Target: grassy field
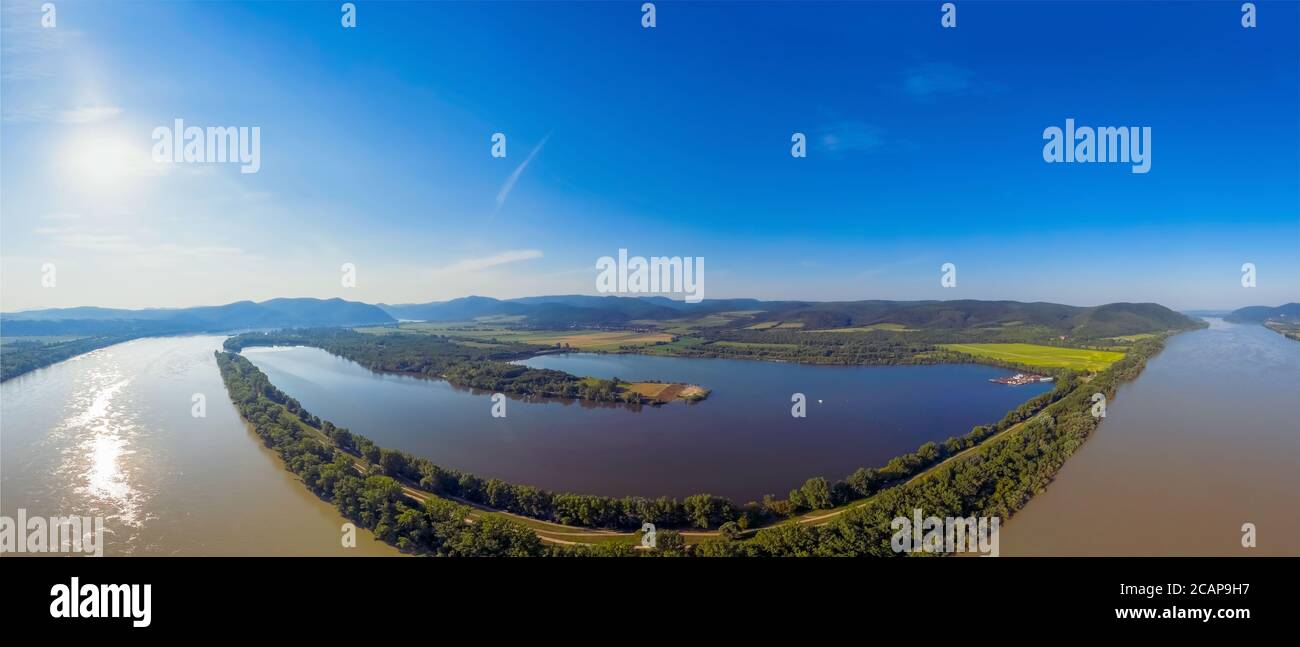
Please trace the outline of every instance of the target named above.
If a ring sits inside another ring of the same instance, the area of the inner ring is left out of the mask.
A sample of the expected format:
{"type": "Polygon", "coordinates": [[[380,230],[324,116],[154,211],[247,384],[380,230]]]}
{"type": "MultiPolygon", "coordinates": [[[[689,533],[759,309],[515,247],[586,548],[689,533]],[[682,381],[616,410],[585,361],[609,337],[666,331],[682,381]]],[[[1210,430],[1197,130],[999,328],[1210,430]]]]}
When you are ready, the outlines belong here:
{"type": "Polygon", "coordinates": [[[815,330],[806,330],[801,332],[813,332],[852,333],[878,331],[903,332],[910,332],[914,330],[897,323],[878,323],[866,326],[815,330]]]}
{"type": "Polygon", "coordinates": [[[696,337],[683,336],[678,338],[676,342],[660,345],[645,347],[637,351],[641,353],[653,355],[674,355],[688,348],[704,344],[706,340],[696,337]]]}
{"type": "Polygon", "coordinates": [[[1128,342],[1135,342],[1144,339],[1150,338],[1156,335],[1153,333],[1142,333],[1138,334],[1105,338],[1108,340],[1128,342]]]}
{"type": "Polygon", "coordinates": [[[713,344],[714,346],[761,350],[782,350],[794,348],[798,348],[797,344],[779,343],[738,342],[730,341],[718,341],[713,344]]]}
{"type": "Polygon", "coordinates": [[[1104,369],[1125,355],[1121,352],[1068,348],[1018,343],[993,343],[989,344],[940,344],[943,348],[972,355],[1033,366],[1038,366],[1095,372],[1104,369]]]}

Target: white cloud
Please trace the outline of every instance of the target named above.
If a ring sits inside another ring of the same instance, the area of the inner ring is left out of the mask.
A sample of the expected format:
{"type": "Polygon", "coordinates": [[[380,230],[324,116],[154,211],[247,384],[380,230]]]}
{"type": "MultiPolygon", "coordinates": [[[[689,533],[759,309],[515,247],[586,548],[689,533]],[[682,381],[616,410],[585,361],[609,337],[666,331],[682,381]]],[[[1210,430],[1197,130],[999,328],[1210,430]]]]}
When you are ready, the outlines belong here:
{"type": "Polygon", "coordinates": [[[98,123],[114,117],[122,112],[121,108],[114,106],[83,106],[67,110],[60,111],[57,116],[57,120],[61,123],[80,124],[98,123]]]}
{"type": "Polygon", "coordinates": [[[867,152],[879,148],[883,143],[882,133],[881,129],[873,125],[860,121],[850,120],[831,124],[822,127],[817,130],[818,141],[822,149],[832,153],[867,152]]]}
{"type": "Polygon", "coordinates": [[[983,95],[1002,91],[1001,84],[985,79],[978,79],[972,70],[946,63],[929,63],[914,66],[903,71],[900,85],[898,89],[918,102],[927,103],[947,97],[983,95]]]}
{"type": "Polygon", "coordinates": [[[497,195],[496,200],[496,209],[499,210],[503,205],[523,172],[530,163],[540,152],[549,138],[549,132],[530,153],[524,161],[518,166],[513,171],[502,186],[497,195]]]}

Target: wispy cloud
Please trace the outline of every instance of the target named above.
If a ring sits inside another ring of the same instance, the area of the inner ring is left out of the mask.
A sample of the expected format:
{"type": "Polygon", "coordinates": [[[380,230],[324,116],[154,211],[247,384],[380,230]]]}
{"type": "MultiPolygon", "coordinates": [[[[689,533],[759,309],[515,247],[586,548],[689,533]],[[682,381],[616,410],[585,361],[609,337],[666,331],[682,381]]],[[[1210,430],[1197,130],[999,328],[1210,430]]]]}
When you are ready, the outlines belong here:
{"type": "Polygon", "coordinates": [[[455,274],[460,274],[479,271],[496,266],[533,259],[540,258],[544,255],[540,250],[527,249],[523,250],[509,250],[483,257],[464,259],[445,267],[434,270],[434,274],[440,275],[455,274]]]}
{"type": "Polygon", "coordinates": [[[855,152],[867,152],[879,148],[883,143],[882,130],[874,125],[856,120],[848,120],[822,126],[815,131],[816,141],[823,150],[836,154],[855,152]]]}
{"type": "Polygon", "coordinates": [[[521,175],[534,158],[540,153],[549,138],[550,134],[549,132],[529,154],[524,161],[515,168],[500,189],[496,198],[496,210],[499,210],[504,204],[521,175]]]}
{"type": "Polygon", "coordinates": [[[0,76],[6,81],[23,81],[43,79],[55,76],[56,63],[52,63],[53,54],[81,36],[81,32],[66,26],[55,28],[42,28],[40,24],[42,13],[40,2],[12,3],[0,3],[0,54],[6,59],[6,63],[0,70],[0,76]]]}
{"type": "Polygon", "coordinates": [[[95,105],[59,110],[43,107],[13,108],[5,110],[3,120],[10,123],[37,122],[49,122],[65,124],[91,124],[103,122],[118,116],[122,111],[121,107],[101,105],[95,105]]]}
{"type": "Polygon", "coordinates": [[[172,242],[158,243],[143,242],[130,235],[111,231],[104,228],[76,225],[39,227],[32,232],[47,238],[58,247],[73,250],[130,256],[135,258],[148,257],[151,261],[163,260],[186,261],[196,257],[225,256],[240,256],[244,251],[239,247],[206,244],[200,245],[181,244],[172,242]]]}
{"type": "Polygon", "coordinates": [[[950,63],[928,63],[907,68],[902,74],[901,89],[903,93],[918,101],[929,102],[946,96],[960,96],[990,91],[996,88],[994,84],[976,81],[973,71],[950,63]]]}
{"type": "Polygon", "coordinates": [[[121,108],[114,106],[85,106],[66,110],[60,111],[56,118],[62,123],[79,124],[96,123],[110,119],[121,113],[121,108]]]}

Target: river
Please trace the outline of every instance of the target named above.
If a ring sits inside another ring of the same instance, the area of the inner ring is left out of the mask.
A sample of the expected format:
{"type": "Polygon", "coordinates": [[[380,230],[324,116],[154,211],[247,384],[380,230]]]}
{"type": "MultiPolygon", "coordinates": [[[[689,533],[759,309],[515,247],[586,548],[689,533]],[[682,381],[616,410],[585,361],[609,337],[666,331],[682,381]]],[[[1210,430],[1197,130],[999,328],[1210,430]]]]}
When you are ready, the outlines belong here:
{"type": "MultiPolygon", "coordinates": [[[[706,402],[631,409],[569,402],[508,400],[506,418],[492,418],[490,397],[435,381],[379,374],[315,348],[248,349],[244,352],[279,386],[315,413],[376,440],[476,474],[555,489],[614,495],[679,496],[704,491],[743,501],[784,492],[811,475],[839,478],[856,469],[995,420],[1048,385],[1009,387],[986,382],[1006,371],[980,366],[832,367],[745,361],[573,353],[537,357],[525,363],[603,377],[689,381],[714,389],[706,402]],[[797,391],[807,395],[808,417],[790,417],[790,396],[797,391]]],[[[308,492],[242,423],[227,399],[212,354],[224,337],[209,335],[143,339],[105,348],[0,384],[0,513],[9,516],[99,515],[106,518],[108,555],[394,555],[396,551],[358,530],[358,548],[342,547],[338,512],[308,492]],[[206,396],[206,416],[193,417],[193,394],[206,396]]],[[[1003,555],[1203,555],[1300,554],[1300,397],[1300,345],[1262,327],[1212,321],[1211,328],[1176,335],[1137,380],[1121,387],[1101,426],[1048,487],[1003,528],[1003,555]],[[1241,525],[1257,528],[1257,548],[1241,548],[1241,525]]]]}
{"type": "Polygon", "coordinates": [[[1059,473],[1057,479],[1015,516],[1001,532],[1002,555],[1120,555],[1124,556],[1235,555],[1300,555],[1300,360],[1300,344],[1258,325],[1237,325],[1210,318],[1211,328],[1175,335],[1135,381],[1120,388],[1101,425],[1059,473]],[[1256,527],[1256,548],[1242,547],[1242,526],[1248,522],[1256,527]]]}
{"type": "Polygon", "coordinates": [[[208,335],[141,339],[101,349],[4,382],[0,386],[0,513],[12,519],[22,507],[28,516],[103,516],[106,555],[398,555],[397,551],[358,528],[355,548],[342,547],[341,517],[333,507],[312,495],[244,425],[226,394],[213,355],[225,337],[208,335]],[[205,397],[205,417],[193,417],[195,393],[205,397]]]}

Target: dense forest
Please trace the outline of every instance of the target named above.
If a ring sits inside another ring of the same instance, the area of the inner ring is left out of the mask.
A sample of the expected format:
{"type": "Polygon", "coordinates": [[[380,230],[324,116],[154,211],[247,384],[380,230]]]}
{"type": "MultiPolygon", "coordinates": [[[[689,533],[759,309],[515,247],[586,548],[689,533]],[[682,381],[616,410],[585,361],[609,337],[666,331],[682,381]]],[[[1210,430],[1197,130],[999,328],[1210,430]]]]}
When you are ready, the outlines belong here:
{"type": "Polygon", "coordinates": [[[229,338],[223,346],[228,350],[237,351],[250,346],[302,345],[316,347],[358,363],[372,370],[444,379],[457,386],[524,396],[574,398],[602,402],[618,402],[632,404],[656,404],[657,401],[622,387],[618,378],[608,380],[578,377],[561,371],[531,368],[509,362],[527,358],[548,350],[545,346],[503,343],[484,348],[460,343],[440,336],[420,334],[364,334],[348,329],[329,328],[289,330],[267,333],[246,333],[229,338]]]}

